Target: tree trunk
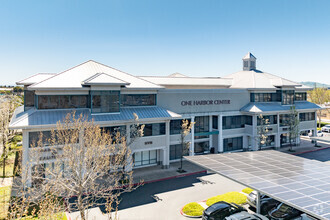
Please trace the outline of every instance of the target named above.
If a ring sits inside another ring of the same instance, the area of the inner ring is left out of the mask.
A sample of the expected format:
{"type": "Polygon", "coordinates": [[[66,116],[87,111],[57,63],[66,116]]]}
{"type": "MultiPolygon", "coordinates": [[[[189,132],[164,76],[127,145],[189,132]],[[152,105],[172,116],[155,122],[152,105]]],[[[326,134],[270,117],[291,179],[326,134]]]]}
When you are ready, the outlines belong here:
{"type": "Polygon", "coordinates": [[[81,193],[78,197],[77,204],[77,206],[79,210],[81,218],[81,220],[86,220],[85,214],[84,210],[85,211],[83,207],[82,201],[82,197],[81,193]]]}

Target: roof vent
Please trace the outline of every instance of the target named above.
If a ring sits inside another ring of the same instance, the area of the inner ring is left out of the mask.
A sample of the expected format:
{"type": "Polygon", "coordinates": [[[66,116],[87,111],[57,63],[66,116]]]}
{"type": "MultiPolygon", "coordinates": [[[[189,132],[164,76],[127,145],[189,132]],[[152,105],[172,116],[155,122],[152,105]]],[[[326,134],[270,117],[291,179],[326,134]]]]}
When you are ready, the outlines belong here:
{"type": "Polygon", "coordinates": [[[246,54],[243,58],[243,71],[247,71],[256,70],[256,58],[253,54],[249,52],[249,53],[246,54]]]}

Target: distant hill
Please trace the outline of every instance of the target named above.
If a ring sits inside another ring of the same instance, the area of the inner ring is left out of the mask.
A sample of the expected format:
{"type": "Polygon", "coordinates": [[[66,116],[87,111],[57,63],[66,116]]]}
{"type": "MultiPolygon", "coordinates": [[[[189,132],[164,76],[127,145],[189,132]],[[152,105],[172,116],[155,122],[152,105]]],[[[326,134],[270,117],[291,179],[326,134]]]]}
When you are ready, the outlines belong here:
{"type": "Polygon", "coordinates": [[[330,88],[330,85],[319,83],[317,82],[307,81],[305,82],[300,82],[301,84],[311,87],[316,87],[314,86],[319,87],[321,87],[325,88],[323,87],[330,88]]]}

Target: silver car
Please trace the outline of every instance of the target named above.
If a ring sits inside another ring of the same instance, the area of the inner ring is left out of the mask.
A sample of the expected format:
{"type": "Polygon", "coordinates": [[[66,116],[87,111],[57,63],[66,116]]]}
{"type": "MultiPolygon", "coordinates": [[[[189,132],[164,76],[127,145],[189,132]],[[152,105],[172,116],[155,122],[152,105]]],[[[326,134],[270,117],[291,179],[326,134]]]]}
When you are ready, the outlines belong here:
{"type": "Polygon", "coordinates": [[[254,213],[256,214],[251,214],[245,211],[244,211],[237,213],[229,216],[224,219],[229,220],[244,220],[242,219],[247,220],[268,220],[268,218],[262,215],[258,214],[254,213]]]}
{"type": "Polygon", "coordinates": [[[326,125],[324,126],[323,126],[321,130],[322,132],[326,132],[330,133],[330,125],[326,125]]]}

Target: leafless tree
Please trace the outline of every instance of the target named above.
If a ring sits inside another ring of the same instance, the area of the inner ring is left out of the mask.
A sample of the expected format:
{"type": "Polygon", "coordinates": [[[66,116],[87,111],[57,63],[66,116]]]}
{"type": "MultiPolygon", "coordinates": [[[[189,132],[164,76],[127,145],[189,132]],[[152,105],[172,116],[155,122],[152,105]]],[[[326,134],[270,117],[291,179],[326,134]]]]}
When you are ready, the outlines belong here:
{"type": "Polygon", "coordinates": [[[143,136],[143,132],[144,126],[138,125],[138,118],[136,114],[134,115],[135,119],[133,126],[131,126],[129,138],[118,131],[114,135],[96,125],[93,121],[89,121],[81,115],[79,117],[74,113],[67,115],[63,122],[58,122],[55,129],[51,130],[51,137],[45,139],[41,132],[37,142],[33,143],[30,152],[30,159],[33,163],[31,175],[32,186],[38,186],[39,192],[43,194],[48,193],[53,196],[60,197],[65,197],[68,211],[78,210],[80,214],[80,219],[88,219],[88,209],[100,205],[105,205],[108,212],[109,219],[115,219],[117,207],[120,201],[119,197],[122,193],[132,191],[137,187],[133,184],[132,168],[133,164],[131,157],[131,151],[129,145],[137,138],[143,136]],[[50,160],[46,164],[45,160],[50,160]]]}
{"type": "Polygon", "coordinates": [[[19,97],[15,95],[5,95],[7,96],[3,96],[0,100],[0,142],[2,151],[1,156],[3,171],[3,172],[2,176],[5,177],[6,173],[6,160],[10,151],[9,145],[10,141],[14,138],[17,133],[17,131],[9,129],[9,124],[12,117],[16,108],[20,105],[21,105],[21,101],[19,97]]]}
{"type": "Polygon", "coordinates": [[[258,150],[261,150],[261,146],[264,145],[266,145],[268,143],[268,139],[269,135],[268,136],[269,130],[269,126],[270,124],[269,119],[266,118],[265,119],[261,113],[258,117],[259,121],[260,124],[257,127],[257,136],[258,150]]]}
{"type": "Polygon", "coordinates": [[[185,172],[183,169],[183,157],[188,151],[189,153],[190,142],[186,140],[186,136],[189,135],[194,124],[194,122],[190,122],[189,120],[185,119],[183,119],[181,125],[180,139],[181,149],[180,166],[180,168],[178,168],[178,172],[185,172]]]}
{"type": "Polygon", "coordinates": [[[293,151],[293,141],[295,142],[299,135],[299,125],[300,123],[299,118],[299,114],[296,109],[295,106],[291,106],[287,124],[288,124],[289,128],[289,135],[290,151],[293,151]]]}

